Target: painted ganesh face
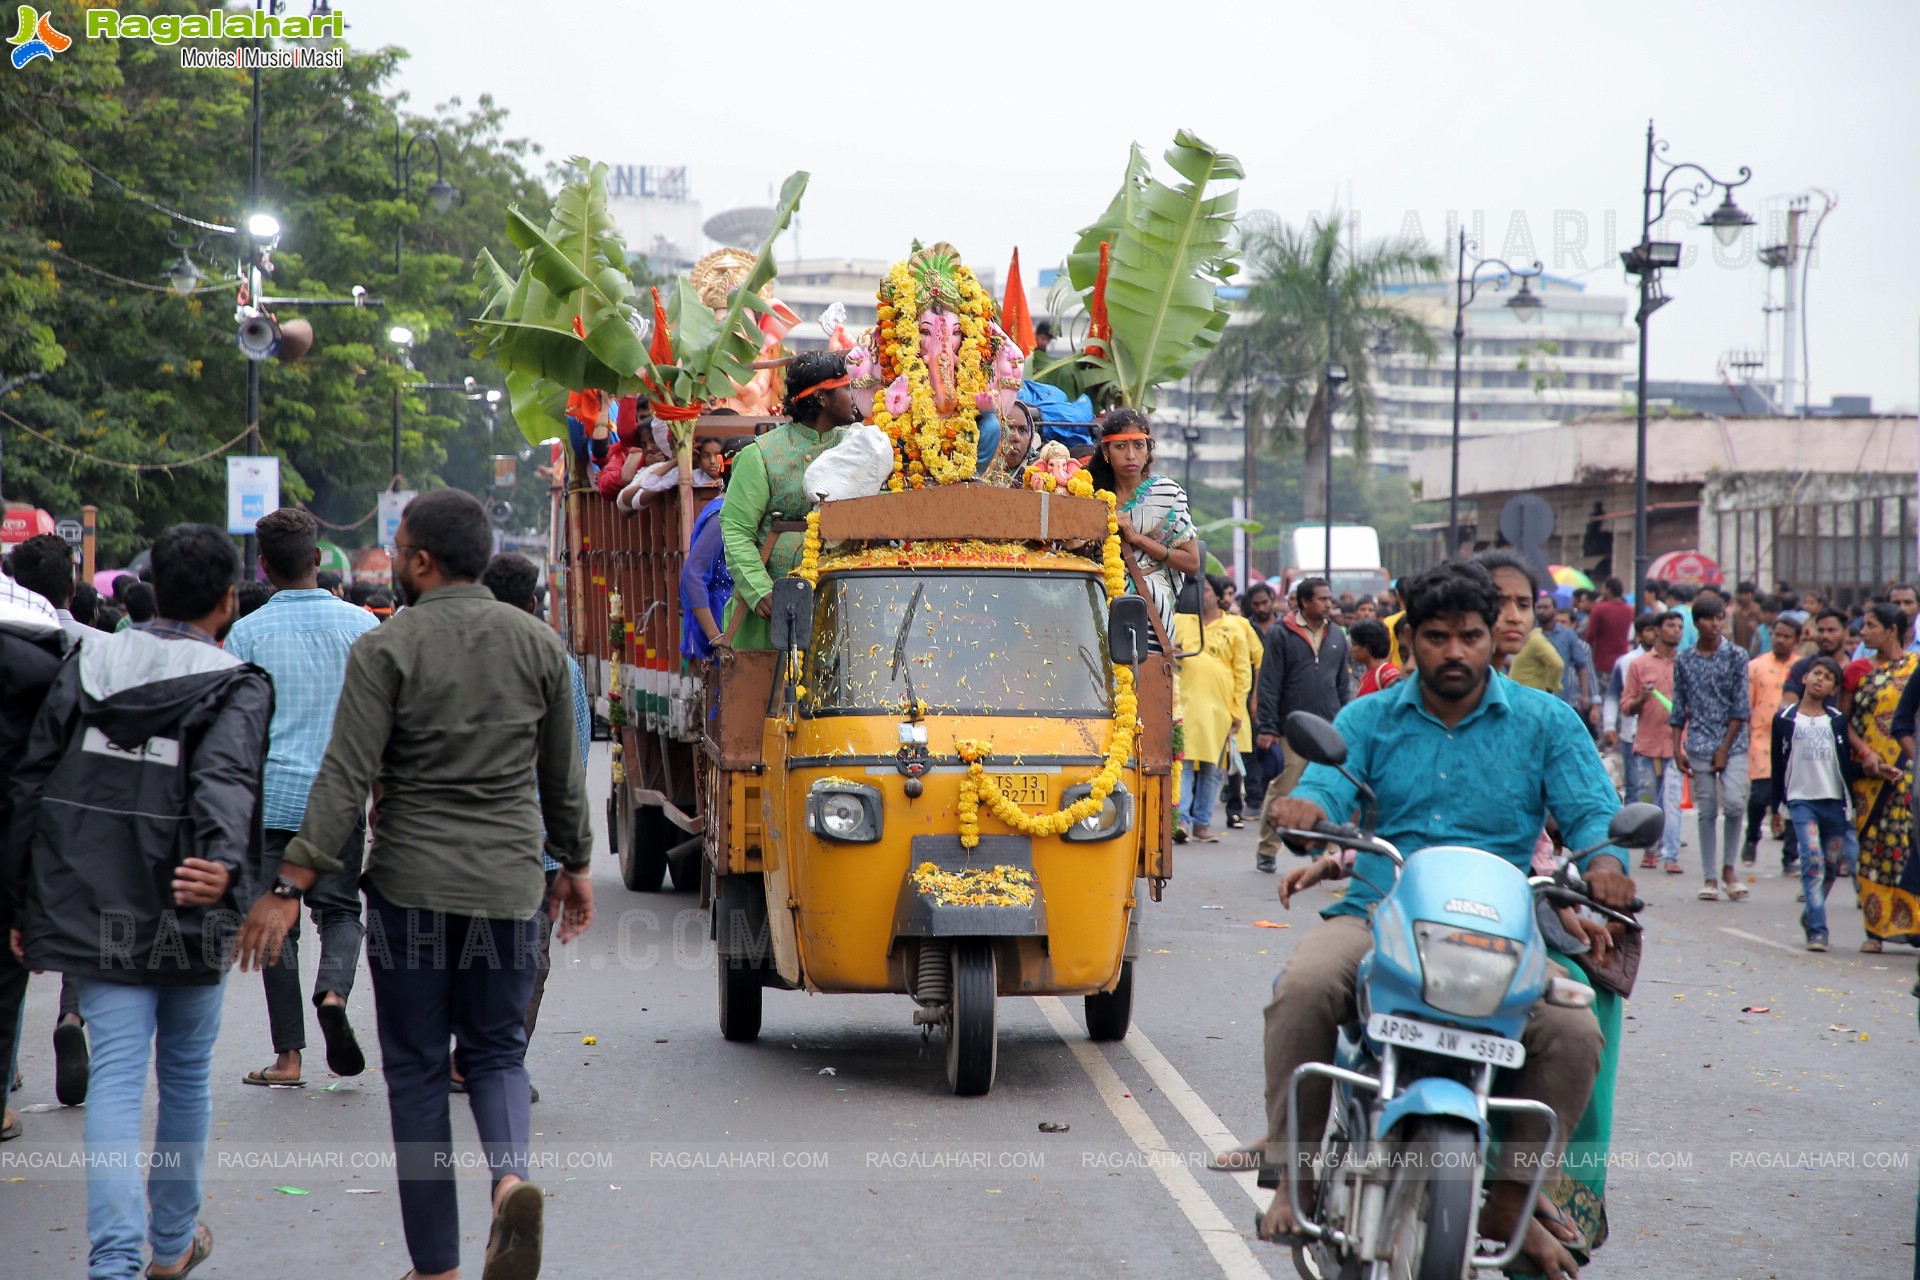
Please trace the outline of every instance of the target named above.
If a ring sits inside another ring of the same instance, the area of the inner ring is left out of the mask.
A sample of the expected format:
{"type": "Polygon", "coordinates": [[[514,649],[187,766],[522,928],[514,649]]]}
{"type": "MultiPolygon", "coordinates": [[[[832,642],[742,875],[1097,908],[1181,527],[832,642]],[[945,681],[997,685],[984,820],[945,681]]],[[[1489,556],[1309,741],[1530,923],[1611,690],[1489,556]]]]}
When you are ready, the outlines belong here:
{"type": "Polygon", "coordinates": [[[922,355],[926,364],[936,412],[943,417],[951,416],[956,410],[957,369],[958,355],[962,337],[958,317],[942,308],[934,307],[919,319],[922,355]]]}

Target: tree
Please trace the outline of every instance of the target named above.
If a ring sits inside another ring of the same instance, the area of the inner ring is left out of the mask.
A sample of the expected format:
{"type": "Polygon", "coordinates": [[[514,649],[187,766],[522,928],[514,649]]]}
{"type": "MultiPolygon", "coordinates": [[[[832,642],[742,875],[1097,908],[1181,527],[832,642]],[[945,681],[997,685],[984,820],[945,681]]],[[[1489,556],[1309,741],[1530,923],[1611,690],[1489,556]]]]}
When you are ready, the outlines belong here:
{"type": "Polygon", "coordinates": [[[1345,363],[1349,377],[1341,403],[1352,420],[1355,457],[1364,460],[1370,448],[1375,406],[1370,349],[1382,335],[1390,335],[1400,347],[1431,358],[1437,350],[1424,325],[1386,299],[1389,286],[1438,277],[1443,267],[1439,255],[1417,240],[1401,237],[1352,248],[1342,242],[1343,218],[1337,208],[1329,218],[1312,217],[1299,229],[1270,213],[1252,213],[1240,224],[1241,248],[1248,294],[1240,308],[1252,318],[1240,331],[1245,346],[1229,337],[1208,361],[1203,377],[1216,388],[1222,404],[1240,402],[1244,379],[1251,382],[1249,430],[1264,422],[1270,435],[1264,452],[1273,453],[1300,438],[1304,445],[1303,514],[1308,521],[1324,520],[1327,504],[1325,462],[1330,443],[1325,372],[1329,361],[1345,363]],[[1329,306],[1337,296],[1337,329],[1329,355],[1329,306]]]}
{"type": "MultiPolygon", "coordinates": [[[[122,559],[176,520],[225,521],[223,446],[244,433],[245,361],[233,342],[238,238],[196,228],[165,210],[226,227],[241,226],[247,213],[250,73],[180,68],[177,50],[135,40],[78,40],[58,57],[21,68],[0,91],[0,313],[0,377],[38,371],[47,375],[0,405],[38,435],[3,420],[6,495],[60,512],[99,506],[104,559],[122,559]],[[161,272],[181,254],[179,236],[206,277],[191,298],[175,296],[161,272]]],[[[485,415],[457,395],[403,390],[424,381],[502,383],[498,370],[470,358],[458,326],[482,301],[467,265],[489,243],[501,248],[506,205],[546,199],[526,169],[533,147],[504,139],[505,113],[486,97],[468,111],[456,100],[422,116],[386,90],[406,55],[392,49],[351,52],[343,69],[263,72],[264,206],[283,224],[269,295],[346,298],[355,284],[386,300],[385,308],[278,309],[279,318],[310,318],[317,340],[305,359],[262,364],[262,450],[283,455],[283,494],[362,540],[377,493],[389,480],[393,391],[402,388],[402,470],[411,488],[485,485],[485,415]],[[395,144],[423,130],[436,136],[459,199],[445,214],[432,210],[417,176],[409,200],[395,197],[395,144]],[[396,323],[415,331],[414,372],[397,362],[385,334],[396,323]],[[395,276],[394,232],[405,232],[403,271],[395,276]]],[[[123,12],[188,12],[178,0],[126,0],[123,12]]]]}

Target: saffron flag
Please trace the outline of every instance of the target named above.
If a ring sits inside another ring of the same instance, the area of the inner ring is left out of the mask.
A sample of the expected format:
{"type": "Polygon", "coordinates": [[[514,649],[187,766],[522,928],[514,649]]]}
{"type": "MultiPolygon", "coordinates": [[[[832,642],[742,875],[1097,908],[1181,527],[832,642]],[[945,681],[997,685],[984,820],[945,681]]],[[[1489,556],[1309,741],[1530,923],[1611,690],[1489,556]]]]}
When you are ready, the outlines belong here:
{"type": "Polygon", "coordinates": [[[1000,319],[1001,327],[1026,354],[1033,354],[1037,341],[1024,289],[1017,246],[1013,252],[1000,319]]]}

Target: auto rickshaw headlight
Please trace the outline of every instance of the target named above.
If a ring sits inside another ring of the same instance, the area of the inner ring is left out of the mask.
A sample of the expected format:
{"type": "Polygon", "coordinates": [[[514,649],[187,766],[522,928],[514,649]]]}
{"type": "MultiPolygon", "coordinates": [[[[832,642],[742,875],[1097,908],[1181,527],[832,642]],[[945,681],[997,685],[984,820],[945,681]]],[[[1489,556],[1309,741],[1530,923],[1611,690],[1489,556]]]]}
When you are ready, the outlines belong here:
{"type": "Polygon", "coordinates": [[[836,781],[816,783],[809,793],[807,805],[807,826],[810,833],[835,841],[863,843],[877,841],[881,834],[881,799],[877,790],[869,786],[836,781]]]}
{"type": "MultiPolygon", "coordinates": [[[[1100,810],[1092,816],[1074,823],[1062,834],[1065,840],[1079,842],[1103,841],[1112,839],[1131,830],[1133,825],[1133,797],[1123,788],[1116,788],[1103,802],[1100,810]]],[[[1067,808],[1091,795],[1091,783],[1066,788],[1062,796],[1062,809],[1067,808]]]]}

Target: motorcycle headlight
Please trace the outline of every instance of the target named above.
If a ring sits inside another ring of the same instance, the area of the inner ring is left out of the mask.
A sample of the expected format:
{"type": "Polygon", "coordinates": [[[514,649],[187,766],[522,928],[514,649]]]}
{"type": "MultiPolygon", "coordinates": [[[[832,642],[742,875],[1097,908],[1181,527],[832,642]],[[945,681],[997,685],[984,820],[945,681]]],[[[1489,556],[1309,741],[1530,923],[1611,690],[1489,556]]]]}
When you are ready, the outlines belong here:
{"type": "Polygon", "coordinates": [[[1424,1001],[1435,1009],[1465,1018],[1486,1018],[1495,1014],[1509,991],[1521,958],[1521,944],[1510,939],[1435,922],[1417,921],[1414,930],[1422,968],[1424,1001]]]}
{"type": "Polygon", "coordinates": [[[874,787],[837,781],[815,783],[809,793],[807,805],[807,829],[813,834],[839,842],[875,842],[881,837],[882,811],[880,794],[874,787]]]}
{"type": "MultiPolygon", "coordinates": [[[[1089,842],[1110,840],[1131,830],[1133,825],[1133,797],[1123,788],[1116,788],[1103,802],[1098,812],[1071,825],[1063,834],[1063,839],[1076,842],[1089,842]]],[[[1063,790],[1061,808],[1065,809],[1091,795],[1091,784],[1080,784],[1063,790]]]]}

